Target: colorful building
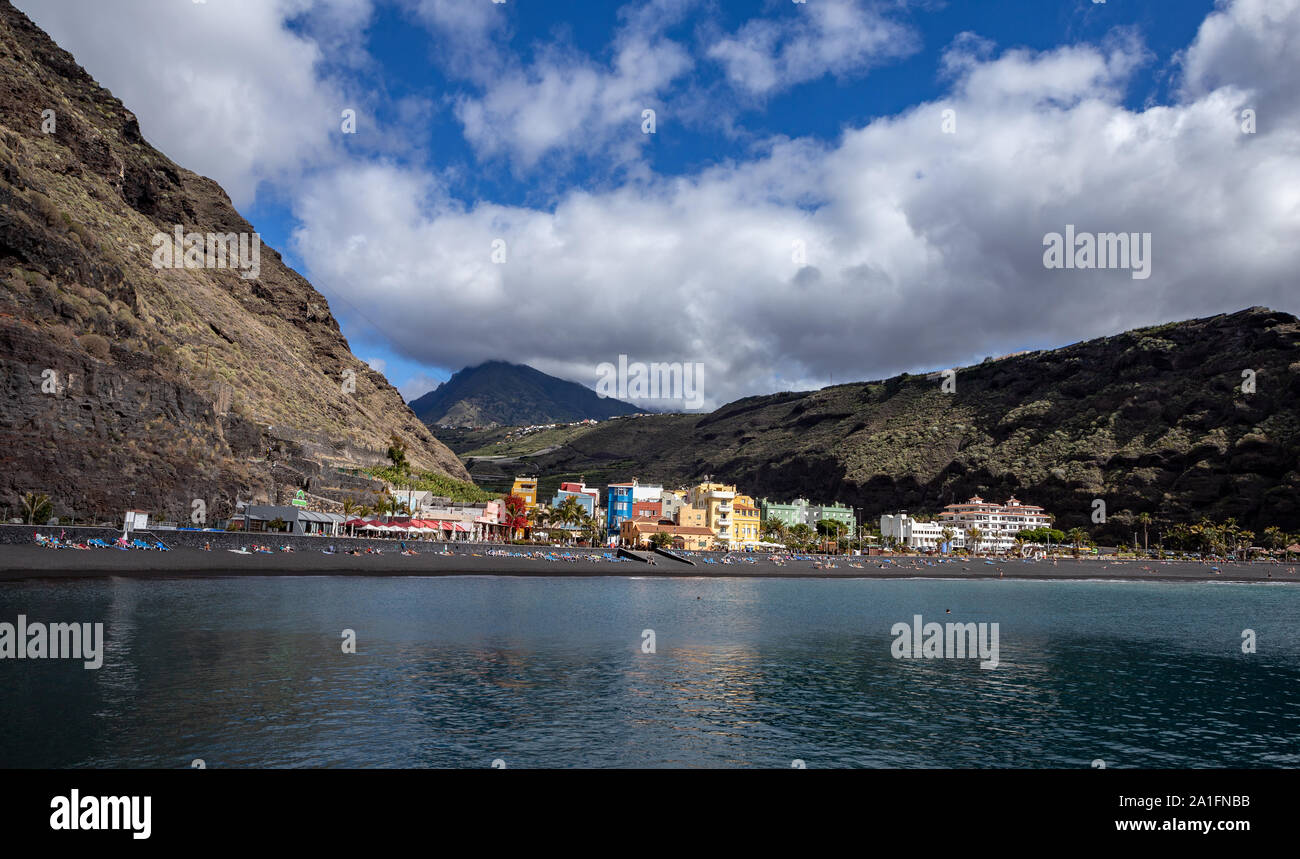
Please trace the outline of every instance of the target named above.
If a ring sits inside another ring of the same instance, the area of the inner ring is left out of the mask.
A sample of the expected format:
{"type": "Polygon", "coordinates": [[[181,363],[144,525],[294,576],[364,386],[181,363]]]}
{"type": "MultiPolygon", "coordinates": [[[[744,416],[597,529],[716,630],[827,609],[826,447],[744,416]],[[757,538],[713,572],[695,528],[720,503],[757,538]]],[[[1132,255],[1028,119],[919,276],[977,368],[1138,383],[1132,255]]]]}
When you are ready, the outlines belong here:
{"type": "Polygon", "coordinates": [[[634,504],[641,502],[659,502],[663,489],[660,485],[639,484],[635,478],[631,482],[625,483],[609,484],[607,488],[608,494],[607,503],[606,524],[607,532],[611,539],[621,533],[621,524],[626,520],[634,518],[634,504]]]}
{"type": "Polygon", "coordinates": [[[638,519],[650,519],[658,522],[662,517],[662,503],[659,501],[641,501],[633,500],[633,518],[638,519]]]}
{"type": "Polygon", "coordinates": [[[511,493],[522,498],[525,502],[527,512],[531,512],[537,505],[538,501],[537,495],[538,483],[537,477],[521,477],[517,476],[514,480],[511,493]]]}
{"type": "Polygon", "coordinates": [[[574,497],[583,509],[586,515],[594,517],[599,507],[599,493],[597,489],[587,487],[585,483],[575,482],[562,482],[556,494],[552,499],[550,505],[553,509],[558,508],[567,498],[574,497]]]}
{"type": "Polygon", "coordinates": [[[710,549],[715,538],[713,531],[705,527],[683,526],[649,520],[629,519],[623,522],[619,533],[623,546],[642,548],[650,546],[649,539],[654,533],[665,533],[672,537],[669,548],[697,551],[710,549]]]}
{"type": "Polygon", "coordinates": [[[730,543],[730,548],[742,550],[753,550],[761,540],[761,525],[760,510],[750,496],[738,494],[734,497],[733,506],[732,527],[733,537],[730,543]]]}
{"type": "Polygon", "coordinates": [[[788,503],[773,502],[765,498],[759,504],[763,521],[780,521],[787,529],[800,523],[815,530],[818,522],[824,520],[841,522],[846,528],[845,535],[851,537],[857,532],[856,523],[853,509],[839,504],[812,505],[805,499],[800,498],[788,503]]]}
{"type": "Polygon", "coordinates": [[[730,546],[734,538],[733,506],[736,495],[736,486],[711,482],[704,482],[691,488],[689,497],[691,505],[704,511],[704,525],[711,530],[719,542],[730,546]]]}

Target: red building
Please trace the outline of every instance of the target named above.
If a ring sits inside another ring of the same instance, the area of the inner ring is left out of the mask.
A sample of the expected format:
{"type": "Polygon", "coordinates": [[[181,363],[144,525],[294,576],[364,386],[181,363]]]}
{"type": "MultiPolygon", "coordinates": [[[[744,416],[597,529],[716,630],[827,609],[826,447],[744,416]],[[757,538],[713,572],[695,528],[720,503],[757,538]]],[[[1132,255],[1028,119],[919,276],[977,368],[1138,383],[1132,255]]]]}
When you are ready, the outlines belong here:
{"type": "Polygon", "coordinates": [[[632,518],[637,519],[647,519],[657,521],[662,517],[662,501],[634,501],[632,509],[632,518]]]}

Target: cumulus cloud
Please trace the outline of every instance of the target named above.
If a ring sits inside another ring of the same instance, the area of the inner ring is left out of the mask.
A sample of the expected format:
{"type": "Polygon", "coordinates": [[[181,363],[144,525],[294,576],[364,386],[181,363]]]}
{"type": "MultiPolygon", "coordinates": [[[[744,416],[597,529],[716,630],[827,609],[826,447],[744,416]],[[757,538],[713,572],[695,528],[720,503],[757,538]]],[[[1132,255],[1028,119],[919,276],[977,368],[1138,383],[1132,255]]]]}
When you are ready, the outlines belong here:
{"type": "MultiPolygon", "coordinates": [[[[275,182],[301,223],[292,240],[312,279],[347,307],[362,307],[404,360],[450,369],[494,358],[523,362],[593,385],[599,364],[618,360],[705,363],[705,398],[715,405],[742,395],[947,367],[1018,349],[1051,346],[1142,325],[1266,304],[1295,312],[1300,223],[1300,73],[1288,48],[1300,43],[1300,0],[1235,0],[1210,13],[1176,63],[1175,100],[1134,111],[1124,103],[1135,70],[1154,59],[1133,32],[1044,52],[1004,50],[975,34],[959,36],[936,63],[945,96],[844,132],[835,142],[772,138],[743,159],[668,178],[643,169],[622,185],[560,192],[537,206],[458,201],[423,159],[340,152],[333,141],[345,87],[321,72],[323,56],[350,56],[355,30],[369,15],[369,0],[231,0],[203,5],[152,0],[128,5],[19,0],[21,6],[139,115],[146,135],[178,162],[218,179],[244,205],[261,182],[275,182]],[[1042,239],[1071,223],[1080,231],[1152,233],[1152,277],[1134,281],[1126,271],[1045,270],[1042,239]],[[1258,111],[1256,133],[1243,133],[1241,111],[1258,111]],[[327,13],[308,26],[290,27],[316,7],[327,13]]],[[[411,12],[467,45],[486,45],[481,66],[464,68],[482,92],[457,102],[467,139],[482,156],[535,167],[587,145],[624,161],[636,158],[640,110],[699,65],[663,28],[688,6],[680,0],[626,7],[608,56],[598,62],[561,46],[541,46],[526,65],[502,49],[509,25],[498,4],[411,0],[411,12]]],[[[843,16],[876,14],[863,4],[822,0],[707,43],[741,90],[758,99],[802,79],[859,73],[881,57],[879,14],[867,28],[866,53],[837,36],[843,16]]],[[[418,125],[431,106],[413,101],[398,120],[418,125]]],[[[433,385],[412,377],[401,388],[409,398],[433,385]]]]}
{"type": "Polygon", "coordinates": [[[919,39],[910,28],[885,16],[875,7],[858,0],[815,0],[809,3],[793,4],[780,17],[752,19],[734,33],[719,38],[708,48],[708,56],[724,66],[729,81],[740,90],[756,97],[772,94],[827,75],[844,76],[861,73],[880,63],[911,54],[919,48],[919,39]]]}
{"type": "MultiPolygon", "coordinates": [[[[833,144],[777,139],[749,161],[597,192],[569,191],[549,209],[452,202],[432,177],[399,166],[374,164],[318,176],[296,210],[302,225],[294,240],[315,279],[382,314],[395,346],[408,358],[450,368],[493,358],[527,362],[593,385],[598,364],[626,353],[631,360],[704,362],[707,398],[713,405],[747,394],[950,366],[1020,348],[1055,345],[1147,324],[1263,304],[1295,310],[1294,272],[1300,259],[1300,158],[1289,135],[1262,124],[1255,135],[1242,134],[1237,112],[1243,97],[1279,95],[1266,72],[1239,59],[1300,38],[1300,4],[1247,0],[1223,14],[1238,18],[1229,38],[1213,17],[1186,51],[1187,93],[1173,104],[1131,111],[1120,97],[1131,71],[1151,58],[1132,36],[1049,51],[969,52],[969,39],[955,44],[946,61],[951,84],[947,97],[849,131],[833,144]],[[1045,270],[1042,237],[1068,224],[1081,230],[1151,232],[1154,257],[1151,279],[1134,281],[1127,271],[1045,270]],[[493,240],[505,241],[506,261],[493,262],[493,240]],[[956,133],[944,133],[944,110],[954,111],[956,133]]],[[[1293,114],[1274,117],[1275,129],[1296,121],[1293,114]]]]}
{"type": "Polygon", "coordinates": [[[648,138],[642,129],[643,111],[663,109],[660,94],[694,66],[687,48],[662,35],[663,28],[688,8],[679,0],[657,0],[642,8],[626,8],[611,48],[612,58],[605,64],[558,45],[543,47],[534,61],[525,65],[499,60],[499,68],[481,96],[461,96],[455,106],[465,137],[481,158],[508,157],[519,171],[529,170],[547,155],[602,152],[616,165],[634,161],[648,138]]]}
{"type": "Polygon", "coordinates": [[[179,164],[220,181],[238,207],[251,203],[261,182],[290,183],[305,165],[330,161],[344,107],[358,107],[337,84],[321,78],[317,71],[324,58],[318,42],[293,30],[285,22],[297,19],[314,21],[316,29],[342,44],[369,14],[371,0],[229,0],[201,4],[163,0],[138,0],[130,4],[79,2],[75,0],[18,0],[17,5],[106,87],[124,100],[139,119],[143,135],[179,164]]]}

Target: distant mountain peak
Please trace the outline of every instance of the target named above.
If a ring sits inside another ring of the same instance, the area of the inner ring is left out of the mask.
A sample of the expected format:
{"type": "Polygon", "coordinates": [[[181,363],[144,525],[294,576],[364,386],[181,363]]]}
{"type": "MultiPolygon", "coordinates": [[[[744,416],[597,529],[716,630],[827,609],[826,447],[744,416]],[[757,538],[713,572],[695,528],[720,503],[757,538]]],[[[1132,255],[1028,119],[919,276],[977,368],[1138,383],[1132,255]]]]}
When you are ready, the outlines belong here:
{"type": "Polygon", "coordinates": [[[530,366],[499,360],[490,360],[458,371],[432,391],[409,402],[411,408],[426,425],[474,426],[501,425],[511,426],[571,422],[589,419],[601,420],[642,411],[632,404],[610,398],[603,398],[583,385],[548,375],[530,366]]]}

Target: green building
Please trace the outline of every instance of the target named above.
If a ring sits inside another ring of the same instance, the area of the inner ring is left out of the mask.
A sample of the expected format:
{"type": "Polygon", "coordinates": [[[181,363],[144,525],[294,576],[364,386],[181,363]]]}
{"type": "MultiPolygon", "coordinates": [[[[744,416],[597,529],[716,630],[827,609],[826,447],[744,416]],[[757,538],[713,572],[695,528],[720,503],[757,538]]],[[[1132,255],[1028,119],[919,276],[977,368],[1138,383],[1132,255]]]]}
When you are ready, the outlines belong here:
{"type": "Polygon", "coordinates": [[[788,528],[798,524],[803,524],[815,529],[818,522],[824,519],[842,522],[847,527],[846,536],[855,536],[855,520],[852,508],[837,504],[825,505],[812,505],[805,499],[797,499],[789,503],[775,502],[765,498],[760,500],[760,514],[763,522],[780,521],[788,528]]]}

